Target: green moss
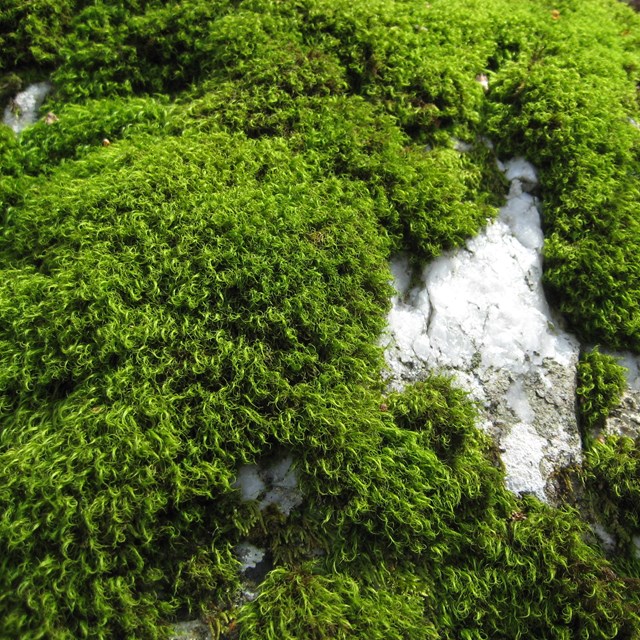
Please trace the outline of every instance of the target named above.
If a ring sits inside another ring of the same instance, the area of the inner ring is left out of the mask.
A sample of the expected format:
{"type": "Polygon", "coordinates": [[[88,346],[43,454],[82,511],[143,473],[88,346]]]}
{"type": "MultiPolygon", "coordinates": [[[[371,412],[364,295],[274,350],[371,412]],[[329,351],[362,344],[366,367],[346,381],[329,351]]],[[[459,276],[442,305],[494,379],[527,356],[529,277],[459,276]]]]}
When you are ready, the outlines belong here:
{"type": "Polygon", "coordinates": [[[59,59],[60,48],[68,31],[74,13],[80,3],[73,0],[39,0],[27,3],[17,0],[6,0],[0,12],[0,48],[4,52],[0,61],[0,73],[37,65],[50,69],[59,59]]]}
{"type": "MultiPolygon", "coordinates": [[[[545,253],[545,283],[552,300],[571,322],[571,329],[583,339],[607,344],[616,348],[640,348],[638,337],[639,263],[634,241],[638,237],[637,186],[639,131],[628,121],[638,113],[635,84],[640,62],[637,55],[637,17],[613,2],[595,2],[582,6],[559,2],[560,18],[552,21],[547,11],[535,17],[539,39],[520,42],[518,54],[496,72],[489,97],[488,124],[489,134],[500,138],[499,150],[503,153],[525,153],[539,168],[544,197],[545,253]]],[[[524,16],[514,18],[521,31],[524,16]]]]}
{"type": "Polygon", "coordinates": [[[159,136],[165,134],[168,115],[166,100],[160,99],[144,98],[91,100],[83,104],[49,103],[49,108],[55,113],[57,120],[50,125],[41,120],[35,125],[26,129],[19,139],[19,151],[24,173],[35,174],[51,171],[63,160],[79,158],[101,147],[105,139],[111,142],[117,142],[142,132],[159,136]]]}
{"type": "Polygon", "coordinates": [[[594,429],[601,429],[604,425],[604,421],[614,407],[618,405],[626,388],[626,368],[619,364],[615,357],[600,353],[599,349],[595,348],[590,351],[582,354],[578,366],[577,388],[578,404],[581,423],[587,438],[593,436],[594,429]]]}
{"type": "MultiPolygon", "coordinates": [[[[325,498],[305,506],[306,528],[316,535],[315,545],[323,550],[320,560],[282,560],[262,586],[258,598],[239,611],[241,638],[394,638],[527,637],[558,638],[587,636],[635,638],[638,622],[634,613],[639,597],[585,541],[586,528],[573,512],[548,508],[531,499],[518,500],[495,481],[502,475],[487,459],[489,442],[473,428],[474,409],[462,393],[451,388],[447,380],[434,378],[385,399],[381,416],[384,425],[359,452],[347,457],[342,453],[340,471],[330,465],[336,450],[315,458],[320,463],[309,474],[315,483],[324,472],[321,486],[332,489],[325,498]]],[[[347,452],[358,446],[352,437],[347,452]]]]}
{"type": "Polygon", "coordinates": [[[594,510],[601,524],[616,536],[619,557],[617,561],[623,574],[640,580],[640,560],[633,540],[640,532],[640,443],[626,436],[611,435],[594,441],[586,451],[582,474],[594,510]]]}
{"type": "Polygon", "coordinates": [[[261,595],[255,603],[243,610],[240,619],[240,638],[275,638],[290,639],[307,638],[315,640],[338,638],[368,637],[377,640],[416,637],[415,633],[419,629],[421,638],[440,638],[432,624],[426,624],[420,612],[423,605],[423,596],[418,592],[402,591],[398,592],[376,585],[365,584],[342,572],[324,573],[315,561],[290,569],[277,569],[271,572],[261,589],[261,595]]]}
{"type": "MultiPolygon", "coordinates": [[[[0,603],[4,638],[164,637],[172,620],[204,613],[218,631],[236,629],[243,638],[638,638],[640,601],[635,583],[619,578],[588,540],[588,532],[576,514],[507,494],[491,443],[476,430],[474,408],[463,393],[438,377],[385,397],[379,341],[391,292],[388,259],[403,248],[421,262],[462,243],[492,216],[505,188],[482,136],[491,136],[499,154],[524,153],[539,166],[545,210],[547,288],[584,338],[638,349],[638,276],[636,193],[638,134],[627,118],[637,116],[639,18],[613,0],[562,1],[557,7],[538,2],[306,0],[63,2],[42,1],[4,5],[0,13],[0,91],[50,73],[56,88],[49,104],[59,121],[34,125],[17,137],[0,126],[0,603]],[[233,485],[239,466],[285,450],[295,458],[306,502],[289,517],[244,504],[233,485]],[[247,538],[261,540],[275,563],[256,600],[237,609],[238,578],[233,546],[247,538]],[[471,144],[471,152],[455,151],[455,138],[471,144]],[[482,72],[490,78],[487,94],[475,77],[482,72]]],[[[634,453],[620,440],[605,457],[588,452],[592,477],[607,478],[607,497],[620,518],[634,517],[634,453]]],[[[600,421],[619,391],[619,369],[596,351],[582,359],[580,388],[585,421],[600,421]]]]}

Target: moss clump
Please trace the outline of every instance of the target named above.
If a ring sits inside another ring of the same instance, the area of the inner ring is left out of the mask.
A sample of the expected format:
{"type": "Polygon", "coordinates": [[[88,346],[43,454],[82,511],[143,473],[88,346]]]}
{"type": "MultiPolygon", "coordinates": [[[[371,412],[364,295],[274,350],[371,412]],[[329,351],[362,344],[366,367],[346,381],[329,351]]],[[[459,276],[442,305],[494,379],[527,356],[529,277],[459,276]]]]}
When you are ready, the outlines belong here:
{"type": "Polygon", "coordinates": [[[625,436],[611,435],[593,442],[585,452],[585,460],[582,473],[594,509],[601,523],[616,536],[619,557],[617,560],[625,574],[640,580],[640,561],[634,540],[640,533],[640,442],[625,436]]]}
{"type": "Polygon", "coordinates": [[[595,2],[578,6],[575,2],[557,3],[558,17],[533,6],[512,18],[509,30],[515,51],[511,60],[497,70],[490,94],[488,125],[490,135],[500,137],[499,149],[504,153],[525,153],[538,167],[544,195],[545,253],[545,283],[552,300],[571,322],[572,330],[585,340],[607,344],[615,348],[640,349],[638,325],[640,292],[640,264],[635,247],[640,225],[636,207],[640,133],[633,122],[638,112],[636,81],[640,64],[637,53],[637,17],[616,2],[595,2]],[[527,14],[534,21],[537,37],[532,39],[530,29],[523,26],[527,14]]]}
{"type": "Polygon", "coordinates": [[[581,422],[586,438],[592,436],[594,429],[599,429],[603,427],[606,418],[614,407],[619,404],[626,386],[626,369],[612,356],[600,353],[599,349],[595,348],[590,351],[582,354],[578,366],[577,386],[576,390],[581,422]]]}
{"type": "MultiPolygon", "coordinates": [[[[559,20],[538,2],[308,0],[57,2],[10,3],[0,11],[2,87],[50,74],[56,87],[47,106],[59,116],[53,124],[38,123],[17,138],[0,129],[0,502],[0,613],[6,638],[167,637],[170,621],[202,612],[217,629],[238,623],[242,637],[635,638],[640,630],[638,589],[612,573],[575,514],[507,494],[489,442],[475,430],[473,406],[446,380],[436,378],[384,398],[380,337],[390,294],[388,258],[401,248],[426,261],[478,231],[500,200],[501,182],[482,137],[489,132],[501,152],[524,152],[540,166],[546,204],[548,283],[571,321],[591,337],[615,345],[638,346],[634,194],[638,135],[627,119],[636,115],[638,17],[609,0],[561,3],[559,20]],[[306,500],[295,514],[261,514],[233,486],[239,467],[284,449],[295,458],[306,500]],[[257,599],[238,609],[235,544],[261,535],[275,564],[257,599]],[[472,145],[467,154],[455,150],[455,137],[472,145]],[[488,94],[475,78],[489,75],[488,94]]],[[[584,376],[591,416],[605,410],[584,376]]],[[[611,388],[608,368],[600,378],[594,355],[594,389],[611,388]]]]}
{"type": "Polygon", "coordinates": [[[226,598],[235,585],[235,563],[230,550],[252,524],[231,487],[239,463],[251,460],[276,443],[337,443],[331,405],[324,402],[331,389],[373,383],[381,360],[375,341],[383,326],[383,310],[388,293],[385,237],[377,227],[373,201],[359,185],[331,177],[320,180],[283,143],[202,134],[177,138],[148,138],[103,149],[34,182],[22,205],[7,216],[3,241],[2,342],[2,504],[6,506],[0,532],[5,568],[1,576],[6,630],[15,635],[46,633],[59,624],[70,636],[147,634],[175,609],[226,598]]]}
{"type": "MultiPolygon", "coordinates": [[[[638,621],[634,612],[639,598],[584,539],[586,528],[573,512],[550,509],[531,499],[518,500],[495,481],[502,474],[488,461],[489,442],[473,428],[473,408],[461,392],[451,389],[447,380],[435,378],[409,388],[384,400],[383,424],[364,448],[343,459],[340,472],[330,467],[329,482],[321,478],[321,486],[333,488],[326,497],[304,508],[308,528],[325,543],[323,557],[312,561],[285,562],[268,576],[257,599],[240,610],[240,638],[354,638],[567,637],[636,637],[638,621]]],[[[332,453],[321,457],[320,469],[327,469],[332,453]]],[[[318,482],[318,470],[309,470],[314,482],[318,482]]]]}

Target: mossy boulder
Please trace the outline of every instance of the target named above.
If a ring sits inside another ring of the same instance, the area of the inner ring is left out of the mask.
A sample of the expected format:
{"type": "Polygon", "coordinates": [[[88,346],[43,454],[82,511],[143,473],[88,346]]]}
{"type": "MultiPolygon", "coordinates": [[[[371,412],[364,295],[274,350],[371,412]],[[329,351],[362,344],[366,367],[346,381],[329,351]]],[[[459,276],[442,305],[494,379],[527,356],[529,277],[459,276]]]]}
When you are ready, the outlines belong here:
{"type": "Polygon", "coordinates": [[[547,238],[547,281],[561,311],[585,338],[638,349],[637,154],[637,101],[639,20],[628,8],[608,0],[509,3],[330,0],[207,2],[197,0],[106,3],[11,2],[0,11],[1,74],[26,82],[48,75],[56,88],[47,105],[59,120],[38,123],[17,137],[0,126],[0,581],[1,634],[8,638],[100,638],[167,637],[173,621],[202,614],[218,634],[239,633],[241,638],[638,638],[640,595],[630,576],[614,573],[574,510],[553,508],[506,493],[495,450],[475,426],[475,407],[449,380],[438,377],[386,396],[380,340],[391,291],[388,259],[403,248],[423,262],[463,242],[493,216],[502,185],[486,135],[501,153],[523,152],[540,166],[547,238]],[[234,487],[239,468],[283,449],[294,458],[305,502],[290,514],[263,514],[234,487]],[[261,534],[275,563],[256,600],[240,606],[235,544],[261,534]],[[456,151],[455,139],[469,143],[469,152],[456,151]],[[488,76],[488,93],[476,78],[488,76]]]}

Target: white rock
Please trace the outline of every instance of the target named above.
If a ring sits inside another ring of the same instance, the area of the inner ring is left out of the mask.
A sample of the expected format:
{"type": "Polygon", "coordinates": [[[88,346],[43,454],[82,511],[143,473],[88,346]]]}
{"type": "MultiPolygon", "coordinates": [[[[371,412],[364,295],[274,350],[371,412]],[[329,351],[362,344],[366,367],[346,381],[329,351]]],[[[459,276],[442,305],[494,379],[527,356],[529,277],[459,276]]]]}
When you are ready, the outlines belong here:
{"type": "Polygon", "coordinates": [[[605,422],[603,433],[607,435],[623,435],[635,439],[640,438],[640,356],[628,351],[624,352],[619,352],[603,349],[602,352],[615,357],[619,363],[626,368],[626,374],[627,388],[623,394],[619,404],[612,409],[605,422]]]}
{"type": "Polygon", "coordinates": [[[246,501],[261,499],[259,504],[261,511],[271,505],[276,505],[284,515],[289,515],[291,510],[302,503],[303,497],[298,487],[298,478],[293,465],[293,458],[289,456],[279,457],[267,464],[258,465],[254,464],[242,465],[238,471],[238,476],[233,486],[241,491],[242,500],[246,501]]]}
{"type": "Polygon", "coordinates": [[[240,572],[244,572],[255,567],[264,560],[266,553],[265,549],[261,549],[248,542],[242,542],[235,547],[235,552],[237,557],[241,564],[240,572]]]}
{"type": "Polygon", "coordinates": [[[242,500],[247,501],[256,500],[265,489],[265,484],[260,475],[260,468],[254,464],[247,464],[240,467],[237,480],[234,484],[234,488],[239,488],[241,492],[242,500]]]}
{"type": "Polygon", "coordinates": [[[522,157],[517,157],[504,163],[506,177],[509,181],[518,180],[531,186],[532,187],[538,184],[537,174],[535,169],[532,164],[522,157]]]}
{"type": "Polygon", "coordinates": [[[287,456],[277,461],[266,469],[264,474],[267,484],[271,486],[270,490],[266,494],[260,504],[260,508],[264,510],[267,506],[276,505],[284,515],[289,515],[291,510],[302,503],[303,497],[298,487],[298,479],[293,466],[293,457],[287,456]]]}
{"type": "Polygon", "coordinates": [[[535,419],[535,414],[529,402],[521,379],[516,379],[511,385],[506,395],[505,399],[507,404],[514,412],[517,417],[525,424],[531,424],[535,419]]]}
{"type": "Polygon", "coordinates": [[[544,498],[546,481],[542,474],[541,464],[544,456],[546,440],[538,435],[532,423],[520,422],[514,425],[509,433],[502,441],[502,447],[505,451],[502,455],[502,460],[507,470],[506,483],[507,488],[517,494],[526,493],[532,493],[539,497],[544,498]]]}
{"type": "Polygon", "coordinates": [[[47,82],[41,82],[30,85],[25,91],[18,93],[4,111],[3,123],[12,128],[14,132],[19,133],[26,127],[33,124],[37,121],[38,111],[48,93],[51,89],[51,85],[47,82]]]}
{"type": "Polygon", "coordinates": [[[194,620],[192,621],[182,622],[173,624],[170,637],[170,640],[212,640],[212,637],[206,624],[199,620],[194,620]]]}
{"type": "Polygon", "coordinates": [[[419,286],[411,288],[412,277],[407,256],[397,256],[390,264],[396,290],[388,320],[388,329],[383,338],[391,387],[400,389],[404,383],[425,377],[429,371],[439,371],[453,375],[483,407],[480,423],[495,439],[504,452],[507,487],[519,493],[533,493],[542,499],[554,501],[553,474],[558,468],[581,460],[581,443],[575,416],[575,370],[580,346],[574,337],[558,329],[545,299],[541,282],[543,237],[536,199],[528,193],[536,184],[536,170],[521,157],[502,164],[512,186],[497,219],[462,248],[442,255],[423,269],[419,286]]]}

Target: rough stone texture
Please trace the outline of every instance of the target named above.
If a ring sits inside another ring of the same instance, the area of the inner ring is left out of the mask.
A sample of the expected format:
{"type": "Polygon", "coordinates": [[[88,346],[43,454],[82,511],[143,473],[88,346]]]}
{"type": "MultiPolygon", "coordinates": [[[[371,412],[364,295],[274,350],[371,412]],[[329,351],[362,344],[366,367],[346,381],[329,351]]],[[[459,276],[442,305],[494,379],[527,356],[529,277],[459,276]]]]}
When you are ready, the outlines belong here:
{"type": "Polygon", "coordinates": [[[19,93],[13,98],[4,110],[3,123],[11,128],[17,133],[21,132],[24,128],[36,122],[39,109],[48,93],[51,89],[51,85],[47,82],[41,82],[30,85],[26,90],[19,93]]]}
{"type": "Polygon", "coordinates": [[[635,439],[640,437],[640,357],[630,352],[615,352],[607,351],[612,355],[627,369],[627,389],[623,395],[618,406],[612,410],[605,422],[603,434],[624,435],[635,439]]]}
{"type": "Polygon", "coordinates": [[[214,640],[206,624],[198,620],[193,621],[183,622],[173,625],[172,634],[169,640],[214,640]]]}
{"type": "Polygon", "coordinates": [[[623,435],[636,439],[640,436],[640,391],[631,389],[628,389],[624,394],[619,405],[612,410],[605,423],[604,434],[623,435]]]}
{"type": "Polygon", "coordinates": [[[558,496],[554,478],[557,470],[582,460],[580,437],[575,414],[576,369],[580,347],[576,339],[561,329],[548,307],[541,284],[543,239],[536,199],[530,193],[537,181],[534,168],[521,157],[500,165],[511,182],[508,198],[497,219],[463,248],[443,255],[424,268],[418,279],[410,272],[407,256],[399,256],[391,265],[397,294],[393,297],[388,331],[384,338],[391,386],[397,388],[408,382],[422,378],[431,370],[453,375],[480,405],[480,427],[493,437],[502,453],[507,487],[517,493],[532,493],[543,500],[556,503],[558,496]]]}
{"type": "Polygon", "coordinates": [[[240,489],[243,501],[260,499],[260,510],[275,504],[284,515],[289,515],[291,510],[302,503],[303,497],[298,487],[298,479],[293,464],[293,457],[284,454],[261,464],[244,465],[239,469],[238,477],[234,486],[240,489]]]}

